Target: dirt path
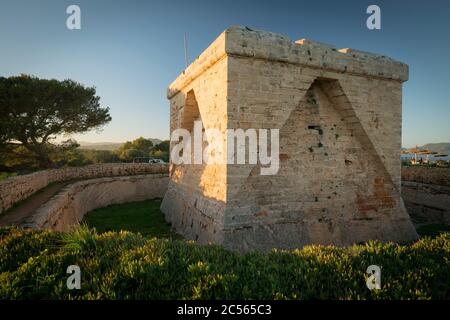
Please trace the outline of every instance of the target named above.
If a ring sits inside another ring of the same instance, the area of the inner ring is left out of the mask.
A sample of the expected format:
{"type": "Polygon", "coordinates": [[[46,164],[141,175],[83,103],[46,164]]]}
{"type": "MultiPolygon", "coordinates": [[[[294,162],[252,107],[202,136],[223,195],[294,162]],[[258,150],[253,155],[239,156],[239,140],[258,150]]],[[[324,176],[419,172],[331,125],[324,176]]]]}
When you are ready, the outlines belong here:
{"type": "Polygon", "coordinates": [[[66,181],[60,182],[53,183],[37,192],[21,202],[17,205],[4,213],[0,214],[0,226],[18,225],[27,218],[51,198],[64,187],[69,184],[74,182],[72,181],[66,181]]]}

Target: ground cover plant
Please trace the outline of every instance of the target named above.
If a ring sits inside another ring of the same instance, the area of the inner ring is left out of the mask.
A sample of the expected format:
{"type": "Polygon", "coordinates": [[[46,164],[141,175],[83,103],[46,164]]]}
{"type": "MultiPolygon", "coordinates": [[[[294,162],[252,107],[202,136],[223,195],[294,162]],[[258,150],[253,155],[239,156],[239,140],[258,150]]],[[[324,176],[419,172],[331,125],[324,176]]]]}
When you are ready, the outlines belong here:
{"type": "Polygon", "coordinates": [[[299,250],[240,254],[228,251],[219,246],[212,245],[202,246],[187,241],[144,237],[140,234],[126,231],[100,233],[84,225],[68,233],[49,231],[30,231],[13,228],[0,228],[0,299],[450,299],[450,233],[444,233],[434,238],[426,237],[409,246],[375,242],[347,247],[323,246],[306,246],[299,250]],[[366,286],[366,268],[373,263],[382,267],[382,289],[369,291],[366,286]],[[81,290],[70,290],[66,288],[67,266],[77,264],[82,271],[81,290]]]}

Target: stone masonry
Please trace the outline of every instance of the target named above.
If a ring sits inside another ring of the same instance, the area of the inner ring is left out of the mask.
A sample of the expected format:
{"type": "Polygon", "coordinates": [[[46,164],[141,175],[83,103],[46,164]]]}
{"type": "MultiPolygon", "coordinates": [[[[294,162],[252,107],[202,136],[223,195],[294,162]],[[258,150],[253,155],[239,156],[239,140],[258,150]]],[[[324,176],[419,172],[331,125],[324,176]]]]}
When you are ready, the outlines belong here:
{"type": "Polygon", "coordinates": [[[155,173],[153,174],[102,178],[79,181],[69,185],[62,190],[22,223],[20,226],[24,228],[50,229],[60,231],[68,231],[81,222],[85,214],[95,209],[110,205],[159,198],[163,197],[167,187],[168,177],[166,173],[155,173]]]}
{"type": "Polygon", "coordinates": [[[21,175],[15,177],[11,177],[0,182],[0,215],[19,202],[27,198],[36,192],[54,182],[97,178],[102,177],[123,176],[149,174],[156,173],[164,173],[168,172],[168,166],[164,164],[132,163],[108,163],[104,164],[96,164],[79,167],[69,167],[57,169],[53,169],[38,171],[31,174],[21,175]]]}
{"type": "Polygon", "coordinates": [[[416,227],[433,224],[450,225],[450,168],[428,167],[413,166],[409,167],[402,167],[402,197],[408,212],[410,214],[412,221],[416,227]]]}
{"type": "Polygon", "coordinates": [[[225,146],[227,137],[225,133],[228,128],[280,129],[280,167],[277,175],[260,175],[261,165],[215,164],[171,164],[169,186],[161,207],[167,218],[180,233],[201,243],[214,242],[237,251],[266,250],[273,248],[294,248],[307,244],[323,244],[348,245],[373,239],[400,242],[416,239],[417,235],[401,199],[400,162],[402,102],[402,83],[408,79],[408,66],[385,56],[349,49],[337,49],[333,46],[304,39],[293,42],[283,35],[240,27],[231,27],[222,33],[167,89],[170,102],[170,131],[181,128],[192,131],[194,120],[201,120],[205,129],[215,128],[222,132],[225,146]]]}

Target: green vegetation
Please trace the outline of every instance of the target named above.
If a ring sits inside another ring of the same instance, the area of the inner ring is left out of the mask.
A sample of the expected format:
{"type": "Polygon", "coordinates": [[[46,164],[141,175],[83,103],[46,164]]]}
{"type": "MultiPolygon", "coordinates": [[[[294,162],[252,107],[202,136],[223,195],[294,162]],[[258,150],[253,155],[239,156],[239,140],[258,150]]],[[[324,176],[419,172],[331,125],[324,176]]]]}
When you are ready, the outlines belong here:
{"type": "Polygon", "coordinates": [[[140,233],[144,236],[152,237],[177,239],[181,237],[171,230],[170,224],[165,221],[164,216],[159,209],[161,204],[161,200],[146,200],[146,201],[112,205],[94,210],[90,212],[86,215],[84,220],[88,226],[95,228],[98,232],[117,231],[125,230],[140,233]]]}
{"type": "Polygon", "coordinates": [[[162,159],[168,163],[169,157],[169,141],[164,141],[154,146],[152,140],[141,137],[125,143],[117,150],[83,150],[75,140],[70,139],[56,144],[53,140],[58,136],[75,134],[100,129],[111,120],[108,108],[100,106],[100,97],[96,95],[96,87],[87,87],[73,80],[40,79],[32,76],[23,75],[8,77],[0,77],[0,173],[0,179],[11,173],[22,174],[48,168],[56,168],[66,166],[80,166],[95,163],[129,162],[138,157],[150,157],[162,159]]]}
{"type": "Polygon", "coordinates": [[[170,146],[170,142],[169,140],[165,140],[154,146],[150,153],[150,155],[151,157],[164,160],[165,162],[169,162],[170,146]]]}
{"type": "Polygon", "coordinates": [[[48,80],[26,75],[7,77],[0,77],[0,167],[48,168],[55,167],[54,157],[75,150],[77,146],[76,141],[69,140],[61,144],[55,144],[51,142],[55,137],[65,134],[83,133],[95,129],[99,129],[111,120],[108,108],[101,107],[99,98],[96,94],[96,87],[86,87],[72,80],[59,81],[54,79],[48,80]]]}
{"type": "Polygon", "coordinates": [[[132,141],[128,141],[124,144],[115,152],[121,161],[130,162],[135,158],[142,157],[151,157],[161,159],[168,162],[169,158],[169,141],[164,141],[154,146],[151,140],[141,137],[132,141]]]}
{"type": "Polygon", "coordinates": [[[26,231],[9,228],[0,229],[0,299],[228,299],[450,299],[450,233],[445,233],[434,239],[426,238],[408,246],[375,242],[343,248],[330,246],[309,246],[293,251],[275,251],[268,253],[250,253],[243,255],[227,251],[219,246],[200,246],[190,242],[155,238],[151,239],[129,232],[99,234],[83,225],[69,234],[49,231],[26,231]],[[371,263],[382,267],[382,290],[369,291],[366,286],[366,269],[371,263]],[[66,287],[66,268],[74,263],[82,269],[82,289],[70,291],[66,287]]]}
{"type": "Polygon", "coordinates": [[[16,176],[18,174],[14,172],[0,172],[0,181],[10,177],[16,176]]]}
{"type": "MultiPolygon", "coordinates": [[[[144,147],[145,143],[152,143],[150,139],[146,139],[141,137],[131,142],[127,142],[120,148],[116,150],[106,150],[84,149],[80,148],[77,142],[73,140],[69,140],[59,145],[49,153],[49,158],[54,167],[81,166],[92,164],[128,162],[132,162],[135,157],[149,157],[163,160],[169,162],[169,141],[167,140],[151,147],[144,147]],[[139,141],[144,142],[139,147],[139,141]]],[[[6,151],[0,153],[0,169],[5,171],[0,173],[0,180],[19,174],[27,174],[44,168],[20,146],[15,148],[15,152],[9,153],[6,151]]]]}
{"type": "Polygon", "coordinates": [[[165,162],[169,162],[169,141],[164,141],[154,146],[151,140],[141,137],[134,140],[126,142],[116,150],[100,150],[77,148],[68,149],[52,156],[52,161],[60,167],[65,166],[79,166],[91,164],[104,163],[132,162],[138,157],[146,158],[150,157],[164,160],[165,162]]]}
{"type": "Polygon", "coordinates": [[[148,157],[153,146],[153,144],[151,140],[141,137],[132,141],[128,141],[117,150],[117,153],[120,159],[124,161],[133,161],[134,158],[141,157],[148,157]]]}

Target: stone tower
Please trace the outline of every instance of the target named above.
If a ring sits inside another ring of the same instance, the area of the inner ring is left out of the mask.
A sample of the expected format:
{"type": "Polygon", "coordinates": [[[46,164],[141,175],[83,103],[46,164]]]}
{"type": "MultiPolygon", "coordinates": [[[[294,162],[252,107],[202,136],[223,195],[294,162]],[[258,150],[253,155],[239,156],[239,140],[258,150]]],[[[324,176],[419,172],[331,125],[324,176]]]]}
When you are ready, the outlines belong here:
{"type": "Polygon", "coordinates": [[[279,128],[279,169],[276,175],[260,175],[261,164],[171,164],[169,186],[161,207],[167,218],[180,233],[201,243],[214,242],[234,250],[244,251],[256,249],[294,248],[307,244],[324,244],[347,245],[373,239],[402,242],[416,239],[417,235],[403,204],[400,193],[401,183],[400,164],[402,101],[402,83],[408,79],[408,66],[385,56],[349,49],[337,49],[333,46],[304,39],[293,42],[283,35],[240,27],[231,27],[222,33],[167,89],[170,102],[170,131],[183,128],[192,132],[195,120],[202,120],[204,129],[215,128],[222,132],[226,144],[226,129],[279,128]]]}

